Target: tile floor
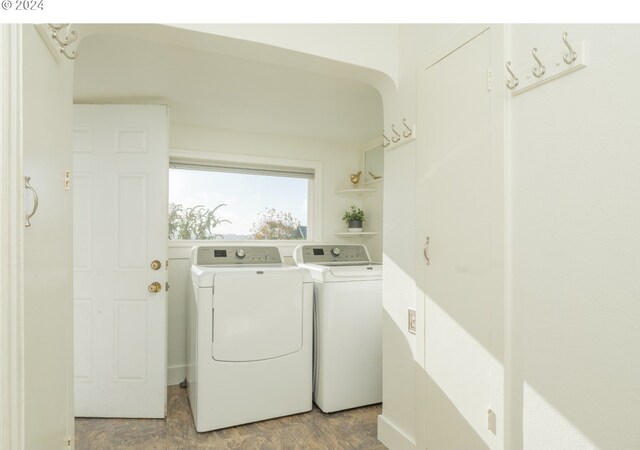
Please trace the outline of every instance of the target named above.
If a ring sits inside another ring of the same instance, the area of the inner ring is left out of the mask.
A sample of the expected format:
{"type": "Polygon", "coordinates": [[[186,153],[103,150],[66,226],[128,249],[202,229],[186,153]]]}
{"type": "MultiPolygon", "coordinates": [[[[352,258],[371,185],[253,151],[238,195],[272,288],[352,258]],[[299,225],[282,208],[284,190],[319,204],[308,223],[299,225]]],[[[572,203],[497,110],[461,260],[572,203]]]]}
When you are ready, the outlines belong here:
{"type": "Polygon", "coordinates": [[[198,434],[194,428],[186,391],[178,386],[170,386],[168,392],[168,414],[166,419],[112,419],[78,418],[76,422],[76,450],[104,450],[108,449],[145,450],[236,449],[248,450],[259,449],[274,449],[336,450],[349,449],[373,450],[386,448],[376,439],[377,417],[381,412],[381,406],[377,405],[324,415],[316,406],[311,412],[198,434]]]}

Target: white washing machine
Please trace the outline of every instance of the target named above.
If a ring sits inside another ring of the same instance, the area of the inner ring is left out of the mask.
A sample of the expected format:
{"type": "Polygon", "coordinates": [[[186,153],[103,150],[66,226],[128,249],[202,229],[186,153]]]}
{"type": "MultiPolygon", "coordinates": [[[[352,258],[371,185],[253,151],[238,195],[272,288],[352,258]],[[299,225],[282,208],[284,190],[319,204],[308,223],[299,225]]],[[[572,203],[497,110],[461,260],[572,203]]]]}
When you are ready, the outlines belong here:
{"type": "Polygon", "coordinates": [[[313,286],[308,271],[302,268],[284,265],[277,247],[207,245],[193,248],[191,256],[192,268],[191,273],[192,287],[188,309],[187,381],[189,399],[196,429],[201,432],[312,410],[312,322],[313,286]]]}
{"type": "Polygon", "coordinates": [[[314,283],[315,300],[314,305],[314,401],[326,413],[382,402],[382,265],[371,261],[368,251],[364,245],[301,245],[294,250],[294,258],[297,265],[309,269],[314,283]]]}

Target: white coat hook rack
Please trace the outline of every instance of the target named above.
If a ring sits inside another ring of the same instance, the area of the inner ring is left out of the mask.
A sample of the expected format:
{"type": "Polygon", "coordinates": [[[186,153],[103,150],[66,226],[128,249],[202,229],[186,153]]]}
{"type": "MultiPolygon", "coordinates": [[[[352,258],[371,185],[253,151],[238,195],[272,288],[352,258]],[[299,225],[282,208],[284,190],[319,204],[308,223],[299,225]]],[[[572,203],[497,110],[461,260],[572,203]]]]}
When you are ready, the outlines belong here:
{"type": "Polygon", "coordinates": [[[383,129],[382,138],[382,146],[387,150],[391,150],[402,146],[410,142],[415,140],[416,136],[416,130],[415,125],[410,126],[405,117],[402,122],[404,129],[401,134],[395,127],[395,124],[392,124],[391,127],[392,134],[390,139],[386,136],[383,129]]]}
{"type": "Polygon", "coordinates": [[[516,72],[527,74],[521,79],[516,78],[514,72],[510,67],[510,61],[507,61],[506,67],[511,77],[506,83],[507,88],[511,90],[512,95],[516,96],[586,67],[587,53],[587,46],[584,41],[575,46],[575,51],[568,39],[568,32],[562,34],[562,40],[564,49],[555,53],[549,53],[544,55],[540,55],[537,48],[533,48],[532,55],[536,64],[516,72]],[[548,63],[543,65],[542,61],[548,63]]]}

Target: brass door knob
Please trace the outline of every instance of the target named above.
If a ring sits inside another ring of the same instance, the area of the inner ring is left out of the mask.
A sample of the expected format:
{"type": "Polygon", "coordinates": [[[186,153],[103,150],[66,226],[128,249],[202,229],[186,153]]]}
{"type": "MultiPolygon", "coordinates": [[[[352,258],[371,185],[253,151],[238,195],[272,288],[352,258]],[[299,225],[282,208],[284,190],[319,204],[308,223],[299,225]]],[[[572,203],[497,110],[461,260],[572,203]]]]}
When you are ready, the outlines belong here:
{"type": "Polygon", "coordinates": [[[159,270],[161,267],[161,262],[157,260],[153,260],[151,264],[151,268],[154,270],[159,270]]]}
{"type": "Polygon", "coordinates": [[[156,293],[161,291],[161,284],[158,282],[152,282],[148,287],[149,292],[156,293]]]}

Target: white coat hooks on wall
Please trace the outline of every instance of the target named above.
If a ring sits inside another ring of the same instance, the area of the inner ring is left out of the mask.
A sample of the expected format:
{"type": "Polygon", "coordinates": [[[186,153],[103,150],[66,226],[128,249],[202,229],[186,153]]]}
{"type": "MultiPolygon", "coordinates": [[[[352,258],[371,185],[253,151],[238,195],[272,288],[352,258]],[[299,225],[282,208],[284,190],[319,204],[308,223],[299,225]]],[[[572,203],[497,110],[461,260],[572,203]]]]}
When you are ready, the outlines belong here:
{"type": "Polygon", "coordinates": [[[36,29],[58,64],[65,58],[72,60],[77,59],[77,53],[74,49],[72,52],[70,46],[77,42],[78,36],[77,32],[71,29],[72,24],[66,23],[62,24],[35,24],[36,29]]]}
{"type": "Polygon", "coordinates": [[[509,74],[510,78],[506,80],[506,85],[508,89],[512,90],[519,85],[519,80],[514,73],[511,68],[511,61],[507,61],[505,65],[506,69],[509,74]]]}
{"type": "Polygon", "coordinates": [[[577,51],[572,47],[568,40],[568,33],[564,32],[561,37],[565,48],[558,53],[541,55],[538,52],[538,48],[533,48],[532,53],[535,65],[520,69],[515,71],[511,69],[511,61],[506,61],[506,69],[509,74],[506,82],[506,86],[511,92],[513,96],[521,94],[537,87],[586,67],[586,59],[587,47],[585,41],[576,46],[577,51]],[[515,73],[526,74],[519,79],[515,73]],[[542,61],[546,61],[544,65],[542,61]]]}
{"type": "Polygon", "coordinates": [[[391,144],[391,142],[387,136],[385,134],[383,128],[382,135],[383,141],[382,146],[386,148],[387,147],[391,144]]]}
{"type": "Polygon", "coordinates": [[[406,129],[407,130],[402,132],[404,133],[402,133],[405,138],[409,138],[413,133],[413,129],[411,129],[408,125],[406,121],[406,118],[403,118],[403,124],[406,129]]]}
{"type": "Polygon", "coordinates": [[[382,145],[385,149],[390,150],[401,146],[416,139],[415,138],[416,131],[415,126],[410,126],[407,121],[404,117],[402,123],[405,129],[402,132],[402,134],[397,130],[395,124],[392,124],[391,127],[392,135],[390,140],[386,135],[383,129],[382,136],[382,145]]]}
{"type": "Polygon", "coordinates": [[[562,36],[563,42],[570,52],[567,54],[563,54],[563,59],[565,63],[569,65],[573,63],[577,58],[577,54],[573,49],[569,43],[567,38],[569,33],[565,32],[564,32],[562,36]]]}
{"type": "Polygon", "coordinates": [[[69,53],[67,49],[68,46],[76,41],[78,36],[76,31],[70,29],[71,24],[66,23],[64,24],[47,24],[51,31],[51,37],[59,49],[60,53],[69,59],[74,59],[78,57],[76,51],[69,53]]]}
{"type": "Polygon", "coordinates": [[[396,143],[400,141],[401,137],[401,136],[397,131],[394,124],[392,124],[391,127],[391,129],[394,135],[393,135],[391,139],[393,143],[396,143]]]}
{"type": "Polygon", "coordinates": [[[537,54],[538,49],[533,47],[532,51],[532,55],[537,64],[537,66],[532,69],[532,74],[537,78],[539,78],[546,73],[546,68],[542,63],[537,54]]]}

